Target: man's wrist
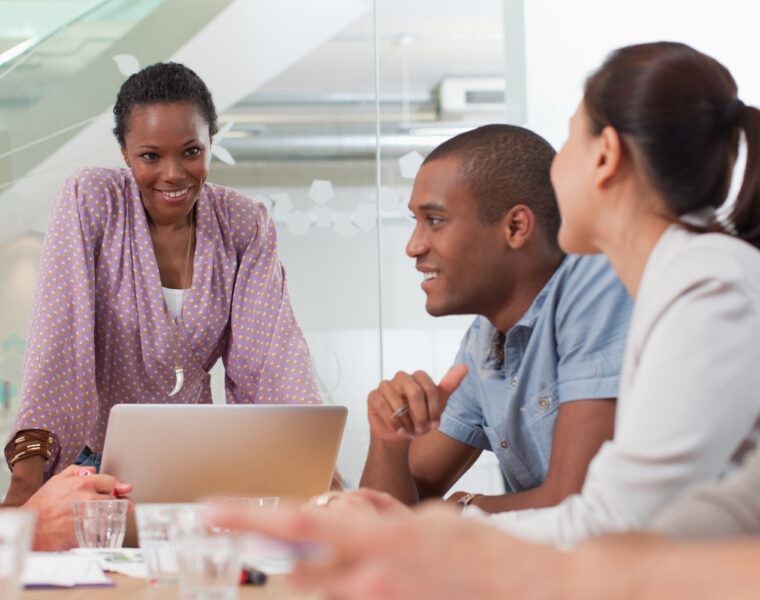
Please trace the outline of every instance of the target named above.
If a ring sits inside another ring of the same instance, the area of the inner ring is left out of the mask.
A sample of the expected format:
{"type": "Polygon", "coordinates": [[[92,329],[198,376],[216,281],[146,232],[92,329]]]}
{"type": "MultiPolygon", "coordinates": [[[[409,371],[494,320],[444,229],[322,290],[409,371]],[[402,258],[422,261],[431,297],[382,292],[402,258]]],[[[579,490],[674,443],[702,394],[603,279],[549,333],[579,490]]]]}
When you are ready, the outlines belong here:
{"type": "Polygon", "coordinates": [[[404,438],[386,439],[376,436],[371,433],[370,442],[370,446],[385,454],[399,455],[408,456],[409,449],[411,444],[411,440],[404,438]]]}

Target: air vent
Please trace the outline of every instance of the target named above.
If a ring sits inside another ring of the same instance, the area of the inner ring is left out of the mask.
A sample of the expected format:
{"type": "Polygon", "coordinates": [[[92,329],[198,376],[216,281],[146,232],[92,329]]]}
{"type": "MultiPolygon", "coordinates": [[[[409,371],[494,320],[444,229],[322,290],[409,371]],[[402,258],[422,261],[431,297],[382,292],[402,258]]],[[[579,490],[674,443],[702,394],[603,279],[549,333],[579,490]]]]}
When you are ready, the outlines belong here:
{"type": "Polygon", "coordinates": [[[439,104],[440,120],[445,121],[463,121],[472,120],[481,121],[489,114],[493,114],[497,118],[503,118],[505,107],[505,88],[504,79],[499,77],[482,77],[478,78],[447,78],[442,81],[439,87],[439,104]]]}

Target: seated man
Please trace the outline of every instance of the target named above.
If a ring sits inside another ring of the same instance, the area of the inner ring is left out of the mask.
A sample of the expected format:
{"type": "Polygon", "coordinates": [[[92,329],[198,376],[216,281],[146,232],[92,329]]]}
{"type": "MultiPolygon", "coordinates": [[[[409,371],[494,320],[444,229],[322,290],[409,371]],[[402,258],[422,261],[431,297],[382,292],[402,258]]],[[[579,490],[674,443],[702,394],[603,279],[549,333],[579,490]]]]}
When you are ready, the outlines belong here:
{"type": "Polygon", "coordinates": [[[132,486],[121,482],[109,475],[95,475],[92,467],[71,466],[52,477],[23,504],[19,508],[36,512],[37,518],[33,543],[33,549],[37,551],[53,551],[64,550],[78,546],[74,530],[72,500],[107,499],[121,496],[132,491],[132,486]]]}
{"type": "Polygon", "coordinates": [[[459,135],[438,146],[425,160],[415,180],[409,207],[418,221],[406,248],[422,273],[427,310],[431,315],[478,314],[462,343],[455,365],[437,386],[425,372],[399,373],[369,394],[370,449],[360,485],[386,491],[409,505],[425,498],[443,496],[484,450],[492,450],[499,459],[510,494],[495,496],[455,493],[451,500],[493,512],[554,505],[581,489],[589,461],[613,431],[614,405],[632,300],[603,256],[564,256],[556,241],[560,220],[549,172],[555,152],[545,140],[524,128],[491,124],[459,135]]]}

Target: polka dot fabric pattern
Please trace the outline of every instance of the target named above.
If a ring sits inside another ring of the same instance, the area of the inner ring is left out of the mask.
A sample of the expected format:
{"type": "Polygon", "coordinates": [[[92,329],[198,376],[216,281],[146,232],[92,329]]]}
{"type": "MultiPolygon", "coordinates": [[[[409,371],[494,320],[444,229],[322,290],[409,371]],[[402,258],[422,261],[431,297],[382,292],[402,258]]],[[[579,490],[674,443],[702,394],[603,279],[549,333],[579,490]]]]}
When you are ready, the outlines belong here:
{"type": "Polygon", "coordinates": [[[196,243],[192,285],[185,298],[182,328],[166,308],[146,216],[131,170],[98,168],[81,170],[68,179],[57,198],[45,240],[25,356],[21,403],[13,431],[42,428],[54,434],[53,456],[46,465],[46,477],[72,463],[85,445],[101,454],[109,411],[117,403],[211,403],[209,370],[221,356],[226,367],[226,401],[234,403],[320,403],[320,399],[306,342],[293,314],[287,290],[285,272],[277,256],[276,229],[264,206],[231,189],[206,183],[196,204],[196,243]],[[173,367],[177,362],[185,369],[185,383],[178,395],[168,398],[175,382],[173,367]]]}

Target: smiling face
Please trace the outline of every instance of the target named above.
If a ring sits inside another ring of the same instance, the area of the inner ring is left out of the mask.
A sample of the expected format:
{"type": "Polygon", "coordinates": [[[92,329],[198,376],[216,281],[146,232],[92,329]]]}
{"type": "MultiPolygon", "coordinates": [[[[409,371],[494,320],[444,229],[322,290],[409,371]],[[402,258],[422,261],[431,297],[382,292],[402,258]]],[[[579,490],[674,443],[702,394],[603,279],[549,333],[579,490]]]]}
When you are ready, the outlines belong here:
{"type": "Polygon", "coordinates": [[[593,243],[594,236],[591,227],[598,211],[593,208],[593,200],[596,196],[594,167],[597,160],[598,150],[595,146],[595,136],[592,135],[590,119],[582,101],[570,121],[567,140],[555,157],[551,167],[550,174],[562,220],[558,235],[558,241],[561,248],[567,253],[590,254],[600,252],[593,243]]]}
{"type": "Polygon", "coordinates": [[[211,159],[209,128],[197,107],[188,103],[137,105],[131,112],[122,153],[136,180],[149,221],[159,225],[170,225],[185,222],[197,199],[207,177],[211,159]]]}
{"type": "Polygon", "coordinates": [[[487,316],[495,311],[505,300],[504,286],[508,284],[509,274],[505,272],[504,244],[500,220],[492,224],[482,222],[478,212],[478,202],[469,191],[469,187],[460,174],[460,162],[455,158],[442,158],[423,165],[416,176],[409,206],[416,220],[416,225],[406,248],[407,255],[416,260],[416,267],[423,275],[422,289],[427,294],[426,309],[433,316],[456,314],[483,314],[487,316]]]}

